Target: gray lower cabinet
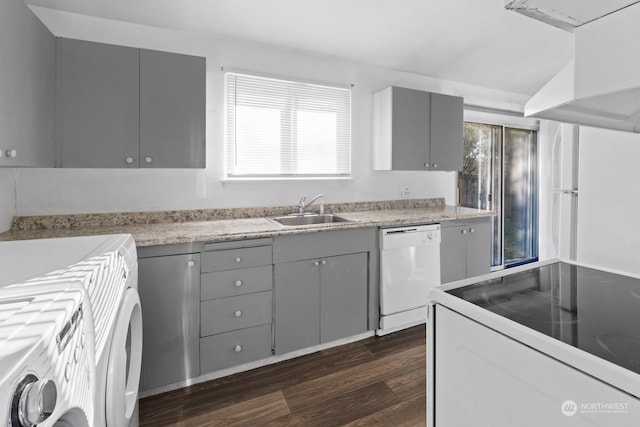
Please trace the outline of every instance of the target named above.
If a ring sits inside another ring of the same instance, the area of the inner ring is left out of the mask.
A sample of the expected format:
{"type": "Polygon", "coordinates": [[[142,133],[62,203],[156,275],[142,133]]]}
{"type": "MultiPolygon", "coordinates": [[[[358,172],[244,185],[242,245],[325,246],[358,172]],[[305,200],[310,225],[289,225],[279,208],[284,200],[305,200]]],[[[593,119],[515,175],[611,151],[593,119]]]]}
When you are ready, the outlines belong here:
{"type": "Polygon", "coordinates": [[[368,265],[368,257],[367,253],[352,254],[321,259],[320,282],[320,343],[328,342],[365,332],[367,328],[368,265]]]}
{"type": "Polygon", "coordinates": [[[253,361],[266,358],[272,355],[271,348],[272,344],[271,333],[272,324],[261,325],[206,337],[201,339],[200,350],[202,355],[201,362],[201,370],[203,373],[210,372],[253,361]]]}
{"type": "Polygon", "coordinates": [[[179,255],[159,256],[139,259],[139,288],[143,317],[143,346],[141,390],[146,390],[196,377],[200,374],[199,364],[200,296],[200,253],[188,253],[179,255]]]}
{"type": "Polygon", "coordinates": [[[202,374],[269,357],[272,353],[273,295],[273,276],[271,239],[257,239],[255,240],[210,244],[206,246],[206,251],[202,253],[200,307],[200,369],[202,374]]]}
{"type": "Polygon", "coordinates": [[[275,354],[283,354],[291,351],[320,344],[320,297],[319,260],[305,260],[278,264],[274,265],[275,293],[275,354]]]}
{"type": "Polygon", "coordinates": [[[59,38],[58,43],[57,68],[57,116],[58,166],[77,168],[205,168],[205,126],[206,67],[205,58],[78,40],[59,38]]]}
{"type": "Polygon", "coordinates": [[[376,240],[375,230],[361,229],[338,232],[330,231],[319,233],[279,237],[274,240],[275,353],[280,354],[363,333],[375,322],[370,315],[370,308],[374,297],[370,291],[370,283],[377,283],[377,279],[370,280],[377,275],[376,240]],[[310,255],[321,255],[313,258],[305,258],[310,255]]]}
{"type": "Polygon", "coordinates": [[[465,221],[445,221],[441,223],[441,282],[445,283],[489,273],[491,266],[491,243],[492,233],[491,218],[481,218],[465,221]]]}
{"type": "Polygon", "coordinates": [[[279,354],[332,341],[365,332],[367,328],[368,264],[368,257],[366,252],[312,260],[305,260],[279,264],[275,265],[275,289],[276,323],[275,350],[279,354]]]}

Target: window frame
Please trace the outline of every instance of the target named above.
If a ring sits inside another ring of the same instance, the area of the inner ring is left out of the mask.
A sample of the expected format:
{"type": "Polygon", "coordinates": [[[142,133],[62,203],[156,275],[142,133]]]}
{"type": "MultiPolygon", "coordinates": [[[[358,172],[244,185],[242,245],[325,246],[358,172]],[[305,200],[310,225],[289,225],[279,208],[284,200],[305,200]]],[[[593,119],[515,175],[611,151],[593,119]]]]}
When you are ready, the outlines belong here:
{"type": "Polygon", "coordinates": [[[266,181],[289,180],[352,180],[352,85],[344,85],[266,75],[258,73],[239,71],[225,71],[224,78],[224,97],[223,104],[224,126],[224,171],[222,181],[266,181]],[[231,125],[229,120],[238,120],[235,112],[231,113],[229,109],[239,106],[236,97],[232,105],[228,79],[237,76],[280,82],[291,87],[310,88],[327,88],[331,90],[344,90],[347,97],[346,103],[338,105],[334,109],[312,108],[323,99],[320,95],[314,101],[314,96],[308,93],[290,90],[286,93],[276,93],[267,105],[271,103],[275,106],[269,109],[281,112],[280,129],[280,149],[283,155],[280,159],[280,168],[278,173],[238,173],[231,165],[231,158],[238,147],[237,132],[230,136],[231,125]],[[335,144],[336,156],[333,163],[338,171],[334,173],[300,172],[287,172],[282,163],[288,161],[293,162],[295,170],[297,159],[299,136],[296,132],[297,126],[297,113],[306,111],[331,112],[336,115],[336,133],[335,144]],[[298,108],[301,100],[305,100],[304,108],[298,108]],[[285,107],[277,108],[278,102],[285,107]],[[342,165],[343,171],[339,170],[342,165]]]}

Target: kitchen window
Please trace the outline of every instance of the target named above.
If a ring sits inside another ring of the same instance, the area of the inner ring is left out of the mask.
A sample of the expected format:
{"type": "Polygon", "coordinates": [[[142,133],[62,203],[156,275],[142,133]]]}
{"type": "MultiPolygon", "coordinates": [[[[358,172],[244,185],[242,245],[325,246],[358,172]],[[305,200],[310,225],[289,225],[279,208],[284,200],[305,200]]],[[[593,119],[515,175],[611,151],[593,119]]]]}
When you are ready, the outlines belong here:
{"type": "Polygon", "coordinates": [[[239,73],[227,73],[225,77],[226,95],[226,178],[334,178],[349,177],[351,172],[351,91],[347,88],[276,79],[239,73]]]}
{"type": "Polygon", "coordinates": [[[514,266],[538,260],[538,202],[537,143],[537,131],[530,129],[523,129],[501,125],[470,122],[464,122],[464,156],[463,169],[458,175],[459,206],[493,210],[497,213],[493,220],[492,267],[497,268],[514,266]]]}

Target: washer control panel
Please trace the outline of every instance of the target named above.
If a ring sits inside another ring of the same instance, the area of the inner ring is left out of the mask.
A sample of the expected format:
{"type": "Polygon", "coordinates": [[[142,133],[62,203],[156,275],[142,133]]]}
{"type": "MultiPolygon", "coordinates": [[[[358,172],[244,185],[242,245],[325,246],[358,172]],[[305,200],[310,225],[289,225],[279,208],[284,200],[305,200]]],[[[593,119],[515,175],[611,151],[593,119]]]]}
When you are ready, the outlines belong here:
{"type": "MultiPolygon", "coordinates": [[[[29,286],[21,289],[30,294],[27,299],[23,294],[19,300],[23,302],[10,316],[0,319],[0,346],[7,350],[0,358],[0,365],[13,367],[0,380],[0,419],[7,420],[10,427],[55,426],[71,408],[80,408],[89,425],[94,416],[95,372],[94,341],[92,329],[92,314],[83,309],[88,296],[84,288],[76,287],[55,291],[29,286]]],[[[0,305],[12,299],[6,299],[7,291],[0,288],[0,305]]],[[[15,294],[21,290],[17,287],[11,289],[10,294],[15,294]]]]}

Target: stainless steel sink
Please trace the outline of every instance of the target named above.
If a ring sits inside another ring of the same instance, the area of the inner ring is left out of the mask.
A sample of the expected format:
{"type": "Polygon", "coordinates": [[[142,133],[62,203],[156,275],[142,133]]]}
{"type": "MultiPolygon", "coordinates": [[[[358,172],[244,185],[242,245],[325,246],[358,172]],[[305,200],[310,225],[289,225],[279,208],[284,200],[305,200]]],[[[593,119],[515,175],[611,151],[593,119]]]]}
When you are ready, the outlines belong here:
{"type": "Polygon", "coordinates": [[[281,226],[288,227],[331,224],[340,223],[356,222],[358,221],[330,214],[307,214],[303,215],[290,215],[275,217],[269,217],[267,219],[281,226]]]}

